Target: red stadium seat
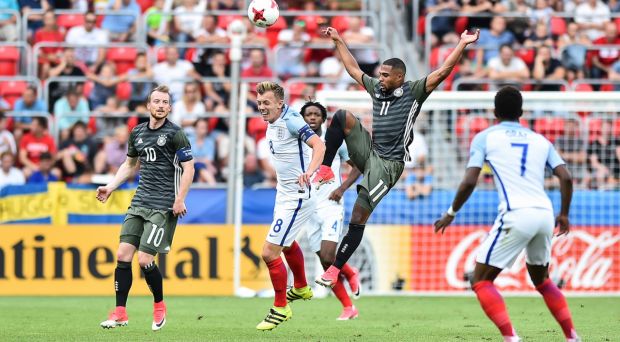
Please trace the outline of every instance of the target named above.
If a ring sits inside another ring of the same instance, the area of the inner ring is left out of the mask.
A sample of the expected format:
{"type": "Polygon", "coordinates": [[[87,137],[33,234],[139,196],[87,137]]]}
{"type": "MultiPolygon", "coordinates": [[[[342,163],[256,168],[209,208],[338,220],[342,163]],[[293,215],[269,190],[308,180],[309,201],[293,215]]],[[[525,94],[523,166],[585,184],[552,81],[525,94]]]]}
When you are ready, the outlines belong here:
{"type": "Polygon", "coordinates": [[[287,24],[285,20],[281,15],[274,24],[266,29],[266,36],[269,41],[270,48],[273,48],[278,42],[278,35],[281,30],[287,28],[287,24]]]}
{"type": "Polygon", "coordinates": [[[126,47],[112,47],[107,49],[107,59],[115,63],[116,67],[116,71],[117,75],[121,75],[126,73],[126,72],[134,67],[138,52],[136,48],[126,47]]]}
{"type": "Polygon", "coordinates": [[[255,141],[259,141],[266,135],[267,125],[265,121],[262,118],[254,117],[248,119],[247,126],[247,132],[249,136],[253,137],[255,141]]]}
{"type": "Polygon", "coordinates": [[[519,121],[522,126],[526,128],[530,128],[530,125],[527,119],[521,118],[520,117],[519,121]]]}
{"type": "Polygon", "coordinates": [[[138,117],[135,116],[133,117],[128,118],[127,122],[128,132],[131,132],[135,126],[137,126],[139,122],[138,117]]]}
{"type": "Polygon", "coordinates": [[[348,28],[348,17],[346,16],[334,16],[336,17],[332,17],[331,24],[331,26],[340,32],[345,32],[348,28]]]}
{"type": "Polygon", "coordinates": [[[136,0],[136,1],[140,8],[141,9],[141,13],[143,13],[148,9],[153,6],[154,2],[154,0],[136,0]]]}
{"type": "Polygon", "coordinates": [[[27,81],[5,81],[0,83],[0,94],[4,100],[6,100],[10,105],[12,109],[16,101],[21,98],[28,85],[27,81]]]}
{"type": "Polygon", "coordinates": [[[593,90],[593,88],[591,84],[584,83],[580,83],[575,87],[575,91],[586,92],[592,92],[593,90]]]}
{"type": "Polygon", "coordinates": [[[84,25],[84,21],[85,21],[84,15],[80,14],[59,14],[57,17],[57,25],[60,27],[65,28],[63,29],[68,30],[71,28],[76,26],[80,26],[84,25]]]}
{"type": "Polygon", "coordinates": [[[97,118],[93,116],[92,115],[89,119],[87,126],[89,134],[95,134],[97,131],[97,118]]]}
{"type": "Polygon", "coordinates": [[[543,135],[553,143],[558,137],[564,133],[564,119],[560,118],[544,117],[542,118],[535,119],[534,124],[534,131],[535,131],[543,135]]]}
{"type": "Polygon", "coordinates": [[[220,15],[218,16],[217,17],[217,26],[222,29],[226,30],[229,24],[233,21],[238,19],[242,19],[242,17],[238,15],[220,15]]]}
{"type": "Polygon", "coordinates": [[[19,48],[12,46],[0,46],[0,76],[14,76],[18,74],[19,69],[20,53],[19,48]]]}
{"type": "Polygon", "coordinates": [[[620,137],[620,119],[616,119],[613,121],[612,132],[613,136],[616,138],[620,137]]]}
{"type": "Polygon", "coordinates": [[[468,17],[460,17],[456,19],[454,24],[455,32],[459,35],[468,28],[468,17]]]}
{"type": "MultiPolygon", "coordinates": [[[[185,55],[183,59],[184,59],[187,61],[193,61],[196,56],[197,52],[197,49],[195,48],[189,48],[185,50],[185,55]]],[[[182,55],[181,57],[183,57],[182,55]]]]}
{"type": "Polygon", "coordinates": [[[556,36],[560,36],[566,33],[567,29],[567,25],[565,19],[561,17],[551,17],[550,23],[551,33],[552,35],[556,36]]]}
{"type": "Polygon", "coordinates": [[[602,119],[598,118],[591,118],[587,120],[589,142],[592,142],[598,138],[601,133],[602,127],[602,119]]]}
{"type": "Polygon", "coordinates": [[[466,115],[461,115],[457,117],[456,130],[457,136],[462,137],[469,132],[469,140],[473,139],[474,135],[482,131],[490,126],[490,122],[486,117],[466,115]]]}
{"type": "Polygon", "coordinates": [[[515,51],[515,55],[524,61],[527,65],[531,67],[533,65],[536,53],[534,49],[532,49],[522,48],[515,51]]]}
{"type": "Polygon", "coordinates": [[[165,61],[166,58],[165,53],[165,48],[161,47],[155,47],[157,63],[165,61]]]}
{"type": "Polygon", "coordinates": [[[91,92],[94,86],[94,84],[92,81],[88,81],[84,83],[83,90],[83,96],[87,98],[91,92]]]}
{"type": "Polygon", "coordinates": [[[121,101],[127,101],[129,100],[131,96],[132,88],[131,83],[127,82],[122,82],[117,85],[116,91],[116,95],[120,102],[121,101]]]}
{"type": "Polygon", "coordinates": [[[614,85],[612,84],[602,84],[600,88],[600,91],[614,91],[614,85]]]}

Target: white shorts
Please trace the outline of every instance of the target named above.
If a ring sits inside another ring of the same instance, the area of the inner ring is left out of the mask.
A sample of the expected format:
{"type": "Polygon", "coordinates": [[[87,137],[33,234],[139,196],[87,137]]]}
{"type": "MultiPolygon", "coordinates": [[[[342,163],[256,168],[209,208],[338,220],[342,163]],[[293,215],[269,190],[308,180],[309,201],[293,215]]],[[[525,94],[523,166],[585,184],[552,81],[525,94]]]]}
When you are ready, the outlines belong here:
{"type": "Polygon", "coordinates": [[[551,253],[551,243],[555,222],[554,216],[551,210],[539,208],[522,208],[506,212],[498,216],[492,229],[480,248],[476,260],[477,262],[503,269],[511,267],[521,252],[526,249],[526,262],[531,265],[543,266],[549,264],[551,253]]]}
{"type": "Polygon", "coordinates": [[[274,211],[274,218],[267,236],[266,241],[278,245],[285,247],[289,247],[296,238],[298,234],[311,218],[315,209],[315,202],[313,198],[309,199],[280,199],[277,195],[274,211]]]}
{"type": "Polygon", "coordinates": [[[314,214],[305,227],[309,242],[310,247],[315,253],[321,250],[321,241],[330,241],[338,243],[343,231],[344,206],[335,204],[318,209],[316,209],[314,214]]]}

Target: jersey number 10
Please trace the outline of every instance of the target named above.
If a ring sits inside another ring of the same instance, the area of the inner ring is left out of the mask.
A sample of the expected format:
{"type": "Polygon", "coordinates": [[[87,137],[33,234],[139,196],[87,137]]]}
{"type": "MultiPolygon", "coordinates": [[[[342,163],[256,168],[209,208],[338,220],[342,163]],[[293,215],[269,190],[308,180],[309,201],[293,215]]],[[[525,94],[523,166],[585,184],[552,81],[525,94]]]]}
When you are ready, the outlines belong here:
{"type": "Polygon", "coordinates": [[[156,153],[155,148],[145,148],[146,160],[148,162],[156,161],[156,153]]]}

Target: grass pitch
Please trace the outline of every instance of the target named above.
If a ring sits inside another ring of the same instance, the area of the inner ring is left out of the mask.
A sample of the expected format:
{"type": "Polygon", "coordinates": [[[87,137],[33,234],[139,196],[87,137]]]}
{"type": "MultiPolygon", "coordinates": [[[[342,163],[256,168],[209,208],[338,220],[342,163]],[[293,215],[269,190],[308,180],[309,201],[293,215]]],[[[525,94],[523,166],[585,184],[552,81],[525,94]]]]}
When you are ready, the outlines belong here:
{"type": "MultiPolygon", "coordinates": [[[[270,332],[257,332],[254,327],[267,313],[272,299],[243,299],[224,297],[167,297],[168,322],[161,332],[151,332],[152,306],[151,297],[130,297],[128,303],[129,323],[127,327],[105,330],[99,327],[114,303],[114,297],[0,297],[0,341],[250,341],[382,341],[501,341],[498,331],[486,317],[474,297],[365,297],[354,303],[361,310],[358,320],[341,322],[334,319],[341,313],[339,303],[332,297],[292,303],[293,318],[270,332]]],[[[568,298],[576,326],[584,341],[620,341],[620,298],[568,298]]],[[[506,299],[513,324],[524,341],[564,341],[560,329],[539,297],[519,297],[506,299]]]]}

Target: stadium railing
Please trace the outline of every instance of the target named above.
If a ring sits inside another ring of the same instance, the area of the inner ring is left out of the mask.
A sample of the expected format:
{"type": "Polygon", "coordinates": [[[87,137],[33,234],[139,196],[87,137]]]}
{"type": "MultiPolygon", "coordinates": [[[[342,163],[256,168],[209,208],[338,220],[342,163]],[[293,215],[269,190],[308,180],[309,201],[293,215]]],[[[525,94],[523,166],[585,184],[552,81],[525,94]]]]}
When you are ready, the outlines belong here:
{"type": "Polygon", "coordinates": [[[587,90],[582,87],[582,85],[588,85],[593,86],[591,85],[601,86],[600,91],[616,91],[620,89],[620,80],[600,79],[591,79],[578,79],[574,80],[571,84],[571,89],[575,91],[594,91],[591,89],[587,90]]]}
{"type": "MultiPolygon", "coordinates": [[[[17,111],[9,111],[5,113],[7,117],[18,118],[26,118],[43,117],[47,120],[48,126],[48,133],[53,136],[52,132],[56,131],[56,122],[51,114],[47,112],[43,112],[31,111],[27,112],[17,111]]],[[[55,138],[56,142],[57,144],[57,140],[55,138]]]]}
{"type": "MultiPolygon", "coordinates": [[[[175,47],[178,49],[186,49],[185,56],[179,56],[179,59],[184,59],[190,61],[192,60],[187,58],[187,50],[192,49],[230,49],[233,45],[226,43],[195,43],[191,42],[187,43],[172,42],[168,44],[155,46],[149,49],[149,60],[152,65],[158,63],[159,55],[168,47],[175,47]]],[[[274,65],[274,60],[271,49],[268,46],[260,44],[244,43],[241,50],[259,49],[264,50],[267,62],[270,67],[274,65]]]]}
{"type": "Polygon", "coordinates": [[[572,88],[566,80],[547,80],[525,79],[505,79],[501,80],[486,78],[477,78],[463,77],[463,78],[456,79],[452,85],[452,91],[460,91],[467,90],[459,88],[463,85],[487,85],[489,88],[498,87],[502,85],[511,85],[521,87],[521,91],[534,90],[536,89],[522,89],[524,85],[534,86],[543,85],[558,86],[562,88],[562,89],[571,90],[572,88]]]}

